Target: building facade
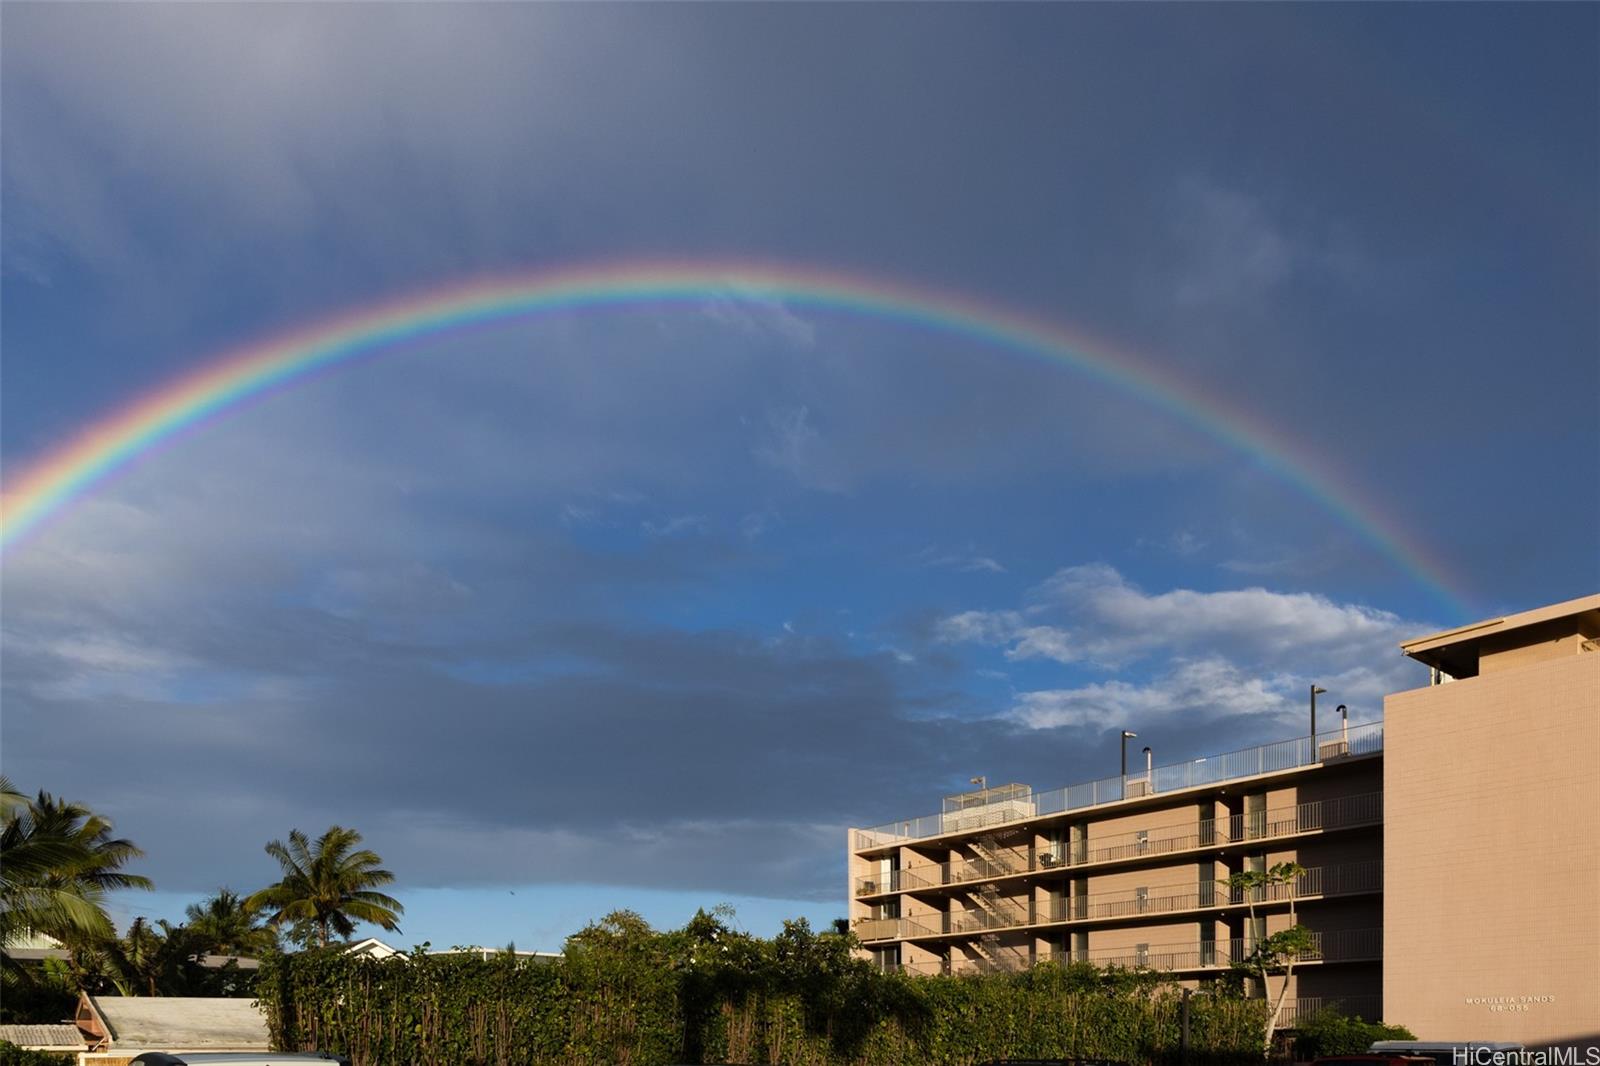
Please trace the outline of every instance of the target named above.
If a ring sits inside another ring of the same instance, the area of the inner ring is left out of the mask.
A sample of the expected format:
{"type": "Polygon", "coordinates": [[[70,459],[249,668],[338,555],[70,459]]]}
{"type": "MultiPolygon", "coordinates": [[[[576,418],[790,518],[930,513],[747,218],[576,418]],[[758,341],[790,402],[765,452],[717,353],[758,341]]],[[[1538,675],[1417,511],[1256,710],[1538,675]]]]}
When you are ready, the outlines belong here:
{"type": "Polygon", "coordinates": [[[1386,1014],[1424,1036],[1459,1036],[1526,1043],[1600,1044],[1600,599],[1597,595],[1425,637],[1404,644],[1405,653],[1431,667],[1434,684],[1386,698],[1384,776],[1386,832],[1383,964],[1386,1014]]]}
{"type": "Polygon", "coordinates": [[[1314,948],[1299,961],[1288,995],[1287,1016],[1331,1006],[1372,1015],[1380,1011],[1382,931],[1382,725],[1342,725],[1330,732],[1044,792],[1014,783],[947,797],[940,813],[850,832],[849,868],[852,924],[866,954],[883,968],[922,974],[1021,969],[1047,959],[1161,969],[1192,986],[1230,972],[1260,938],[1298,922],[1312,931],[1314,948]],[[1229,887],[1230,876],[1293,862],[1305,868],[1293,882],[1249,891],[1229,887]]]}
{"type": "Polygon", "coordinates": [[[1425,1039],[1518,1040],[1531,1044],[1600,1030],[1600,654],[1585,655],[1600,634],[1600,595],[1407,643],[1401,650],[1432,668],[1433,686],[1387,699],[1385,721],[1352,724],[1235,752],[1046,791],[1014,783],[946,796],[940,812],[848,832],[848,906],[863,954],[882,967],[920,975],[1021,969],[1047,959],[1154,968],[1191,987],[1226,975],[1262,938],[1298,922],[1313,935],[1291,978],[1284,1021],[1324,1008],[1403,1022],[1425,1039]],[[1231,876],[1281,863],[1305,868],[1292,882],[1251,890],[1229,887],[1231,876]],[[1519,894],[1512,873],[1540,884],[1547,907],[1519,894]]]}

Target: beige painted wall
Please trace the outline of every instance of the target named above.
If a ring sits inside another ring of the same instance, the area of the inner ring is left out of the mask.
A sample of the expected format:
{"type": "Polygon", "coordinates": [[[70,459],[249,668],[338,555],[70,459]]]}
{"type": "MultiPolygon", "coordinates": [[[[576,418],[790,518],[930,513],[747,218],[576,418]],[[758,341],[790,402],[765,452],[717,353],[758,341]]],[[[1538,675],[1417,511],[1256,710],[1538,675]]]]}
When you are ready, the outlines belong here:
{"type": "Polygon", "coordinates": [[[1585,653],[1490,672],[1478,677],[1393,695],[1386,700],[1384,962],[1385,1016],[1427,1039],[1518,1041],[1530,1045],[1600,1034],[1600,653],[1585,653]]]}

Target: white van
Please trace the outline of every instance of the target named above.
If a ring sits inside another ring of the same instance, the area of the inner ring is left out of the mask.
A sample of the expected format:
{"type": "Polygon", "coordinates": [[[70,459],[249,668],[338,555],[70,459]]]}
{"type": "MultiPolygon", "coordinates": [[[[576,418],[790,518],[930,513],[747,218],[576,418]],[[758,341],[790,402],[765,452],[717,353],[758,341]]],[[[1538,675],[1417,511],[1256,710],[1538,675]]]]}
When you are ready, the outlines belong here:
{"type": "Polygon", "coordinates": [[[297,1063],[337,1063],[341,1066],[350,1066],[350,1060],[323,1052],[147,1052],[133,1059],[133,1066],[216,1066],[291,1066],[297,1063]]]}
{"type": "Polygon", "coordinates": [[[1440,1066],[1494,1066],[1517,1062],[1524,1045],[1515,1043],[1472,1041],[1453,1042],[1388,1040],[1374,1042],[1369,1049],[1371,1053],[1430,1057],[1440,1066]]]}

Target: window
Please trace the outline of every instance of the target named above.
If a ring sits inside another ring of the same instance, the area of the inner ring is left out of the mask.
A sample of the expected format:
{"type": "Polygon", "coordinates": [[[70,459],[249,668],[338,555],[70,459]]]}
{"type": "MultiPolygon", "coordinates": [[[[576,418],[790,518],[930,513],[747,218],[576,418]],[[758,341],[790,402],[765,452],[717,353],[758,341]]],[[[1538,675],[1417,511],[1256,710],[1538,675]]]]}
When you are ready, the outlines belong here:
{"type": "Polygon", "coordinates": [[[1135,950],[1135,966],[1149,966],[1149,943],[1141,943],[1136,945],[1135,950]]]}
{"type": "Polygon", "coordinates": [[[1245,796],[1247,831],[1248,838],[1254,839],[1266,835],[1266,797],[1264,793],[1245,796]]]}

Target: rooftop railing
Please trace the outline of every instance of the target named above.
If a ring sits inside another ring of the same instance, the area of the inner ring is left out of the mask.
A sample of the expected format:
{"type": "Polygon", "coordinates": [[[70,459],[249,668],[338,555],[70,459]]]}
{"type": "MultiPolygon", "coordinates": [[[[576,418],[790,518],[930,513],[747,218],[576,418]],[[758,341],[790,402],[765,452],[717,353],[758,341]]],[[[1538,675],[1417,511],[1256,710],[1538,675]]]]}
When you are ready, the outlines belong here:
{"type": "Polygon", "coordinates": [[[1124,776],[1116,776],[1032,794],[1029,800],[1010,795],[990,806],[967,806],[962,809],[915,817],[856,831],[855,845],[858,852],[909,841],[967,832],[1033,818],[1097,807],[1113,803],[1317,765],[1335,759],[1376,753],[1383,748],[1383,723],[1379,721],[1341,727],[1322,733],[1158,767],[1124,776]]]}

